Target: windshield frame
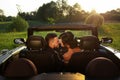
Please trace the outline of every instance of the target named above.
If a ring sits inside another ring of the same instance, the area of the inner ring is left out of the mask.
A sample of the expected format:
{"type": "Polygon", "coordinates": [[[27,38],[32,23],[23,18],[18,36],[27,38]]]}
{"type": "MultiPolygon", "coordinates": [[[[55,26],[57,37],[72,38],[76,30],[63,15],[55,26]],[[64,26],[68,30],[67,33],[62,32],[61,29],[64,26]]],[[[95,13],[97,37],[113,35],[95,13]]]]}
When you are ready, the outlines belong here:
{"type": "Polygon", "coordinates": [[[77,31],[82,30],[86,31],[84,30],[90,30],[92,34],[93,35],[97,37],[98,37],[98,33],[97,28],[91,25],[86,25],[76,24],[72,25],[74,24],[63,24],[65,25],[61,24],[56,24],[54,25],[44,25],[36,26],[28,28],[28,37],[32,35],[33,35],[34,32],[41,31],[57,31],[61,32],[67,30],[77,30],[75,31],[79,30],[77,31]]]}

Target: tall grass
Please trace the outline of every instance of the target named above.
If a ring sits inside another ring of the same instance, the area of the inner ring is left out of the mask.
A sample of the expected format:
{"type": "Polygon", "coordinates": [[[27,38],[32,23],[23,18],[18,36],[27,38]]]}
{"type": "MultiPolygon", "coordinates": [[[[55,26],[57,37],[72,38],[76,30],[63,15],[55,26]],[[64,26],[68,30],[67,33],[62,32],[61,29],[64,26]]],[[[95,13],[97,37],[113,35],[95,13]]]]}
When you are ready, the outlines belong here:
{"type": "Polygon", "coordinates": [[[99,31],[99,35],[102,37],[109,37],[113,38],[113,43],[108,46],[110,46],[116,49],[120,50],[120,32],[119,34],[120,30],[120,23],[107,23],[105,24],[101,27],[99,31]]]}
{"type": "MultiPolygon", "coordinates": [[[[116,49],[120,50],[120,32],[119,34],[120,30],[120,23],[106,23],[101,27],[100,27],[98,31],[99,31],[100,38],[103,37],[112,37],[113,39],[113,43],[107,46],[110,46],[116,49]]],[[[11,49],[17,47],[15,46],[20,46],[13,43],[14,38],[25,38],[26,40],[27,36],[27,32],[15,32],[7,33],[3,33],[0,31],[0,50],[5,49],[11,49]]],[[[5,24],[6,23],[2,23],[2,25],[0,22],[0,29],[1,31],[4,27],[5,30],[5,24]]],[[[43,36],[47,35],[45,34],[50,32],[42,32],[44,33],[34,33],[39,35],[40,34],[43,36]]],[[[7,23],[6,24],[7,25],[9,25],[11,23],[9,22],[7,23]]]]}
{"type": "Polygon", "coordinates": [[[0,50],[5,49],[11,49],[17,47],[15,46],[19,46],[13,43],[15,42],[13,42],[15,38],[26,38],[27,34],[26,36],[26,32],[18,32],[20,33],[16,32],[13,32],[9,33],[0,33],[0,50]]]}

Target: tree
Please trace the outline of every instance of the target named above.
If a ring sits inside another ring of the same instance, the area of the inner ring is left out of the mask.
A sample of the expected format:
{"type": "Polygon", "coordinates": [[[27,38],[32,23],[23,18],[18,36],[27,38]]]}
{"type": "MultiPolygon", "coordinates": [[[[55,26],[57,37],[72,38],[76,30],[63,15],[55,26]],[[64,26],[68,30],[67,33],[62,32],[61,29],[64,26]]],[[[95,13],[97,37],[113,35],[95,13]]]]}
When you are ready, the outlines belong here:
{"type": "Polygon", "coordinates": [[[4,12],[1,8],[0,10],[0,16],[3,16],[4,14],[4,12]]]}
{"type": "Polygon", "coordinates": [[[39,8],[36,14],[36,16],[38,20],[47,22],[48,21],[49,23],[49,19],[55,19],[52,21],[56,21],[57,19],[58,10],[55,2],[51,1],[50,3],[44,4],[43,5],[43,6],[39,8]]]}
{"type": "Polygon", "coordinates": [[[0,21],[6,21],[6,16],[2,15],[0,15],[0,21]]]}
{"type": "Polygon", "coordinates": [[[66,0],[57,0],[57,2],[56,3],[58,8],[61,13],[61,14],[68,13],[66,11],[68,10],[68,6],[70,5],[68,5],[66,0]]]}
{"type": "Polygon", "coordinates": [[[95,13],[91,14],[86,18],[85,23],[87,24],[91,24],[95,26],[95,27],[99,27],[103,24],[104,20],[104,17],[99,14],[95,13]]]}
{"type": "Polygon", "coordinates": [[[108,11],[105,13],[100,14],[103,16],[104,16],[106,22],[107,21],[120,21],[120,8],[118,8],[115,10],[108,11]]]}
{"type": "Polygon", "coordinates": [[[24,19],[19,16],[17,16],[13,21],[9,27],[9,31],[16,31],[21,32],[22,31],[26,31],[29,25],[28,22],[24,20],[24,19]]]}
{"type": "Polygon", "coordinates": [[[68,12],[69,10],[69,14],[67,16],[68,21],[71,22],[81,22],[85,19],[84,18],[85,11],[83,11],[78,3],[76,3],[72,6],[74,7],[70,6],[68,12]]]}
{"type": "Polygon", "coordinates": [[[73,5],[75,6],[71,6],[67,4],[67,0],[57,0],[56,2],[52,1],[50,3],[44,4],[40,7],[39,8],[37,11],[36,16],[36,18],[40,21],[51,23],[62,22],[81,22],[85,19],[86,15],[88,15],[85,11],[81,9],[81,6],[77,3],[73,5]],[[85,13],[85,17],[84,15],[85,13]]]}
{"type": "Polygon", "coordinates": [[[6,17],[4,16],[4,12],[1,8],[0,11],[0,21],[5,21],[6,17]]]}
{"type": "Polygon", "coordinates": [[[34,11],[32,12],[21,12],[20,14],[20,12],[17,14],[26,20],[35,20],[36,12],[34,11]]]}
{"type": "Polygon", "coordinates": [[[74,9],[80,11],[81,11],[81,6],[77,3],[76,2],[73,6],[74,9]]]}

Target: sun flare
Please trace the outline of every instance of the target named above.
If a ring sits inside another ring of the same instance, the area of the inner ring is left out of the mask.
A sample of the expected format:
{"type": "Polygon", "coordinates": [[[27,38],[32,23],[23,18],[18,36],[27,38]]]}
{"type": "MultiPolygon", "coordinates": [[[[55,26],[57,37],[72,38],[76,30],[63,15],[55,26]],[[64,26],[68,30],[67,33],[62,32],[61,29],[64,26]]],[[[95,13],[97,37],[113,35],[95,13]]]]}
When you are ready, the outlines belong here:
{"type": "MultiPolygon", "coordinates": [[[[8,15],[6,16],[10,15],[14,16],[17,15],[18,9],[17,11],[16,4],[19,4],[22,11],[25,12],[35,11],[36,10],[45,3],[47,3],[51,1],[55,1],[55,2],[58,0],[29,0],[29,2],[24,0],[0,0],[0,9],[4,10],[5,15],[8,15]]],[[[104,12],[119,8],[120,8],[120,0],[65,0],[67,1],[69,5],[74,5],[76,3],[80,4],[80,5],[82,9],[83,10],[91,12],[91,10],[96,10],[97,13],[104,13],[104,12]]]]}
{"type": "Polygon", "coordinates": [[[68,1],[70,4],[79,3],[82,9],[86,11],[96,10],[96,12],[101,13],[108,11],[112,9],[116,9],[117,7],[120,8],[119,1],[120,3],[120,1],[116,0],[117,1],[110,0],[112,1],[106,0],[73,0],[75,1],[71,0],[68,0],[68,1]],[[115,3],[117,4],[112,4],[115,3]]]}

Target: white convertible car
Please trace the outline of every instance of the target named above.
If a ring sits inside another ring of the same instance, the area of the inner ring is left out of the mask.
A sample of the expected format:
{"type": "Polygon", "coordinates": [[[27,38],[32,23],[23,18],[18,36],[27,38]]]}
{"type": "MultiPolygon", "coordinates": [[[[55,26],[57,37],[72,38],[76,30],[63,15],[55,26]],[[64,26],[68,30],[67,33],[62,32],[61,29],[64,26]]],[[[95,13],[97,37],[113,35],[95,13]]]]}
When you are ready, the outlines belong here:
{"type": "Polygon", "coordinates": [[[7,51],[3,51],[0,55],[0,80],[18,80],[16,79],[25,80],[101,80],[120,80],[120,52],[113,49],[109,47],[102,45],[104,43],[112,43],[113,39],[111,38],[102,38],[100,39],[98,35],[98,29],[95,27],[90,25],[72,24],[57,24],[53,25],[42,25],[28,28],[28,36],[26,41],[22,38],[18,38],[13,41],[17,44],[21,44],[22,45],[14,49],[7,51]],[[61,48],[60,49],[61,52],[59,52],[55,54],[50,54],[50,52],[46,51],[46,42],[44,38],[45,37],[47,33],[55,32],[58,36],[65,31],[70,31],[75,34],[74,35],[77,41],[79,46],[83,51],[73,54],[69,62],[70,63],[65,64],[63,61],[62,54],[63,56],[65,50],[61,48]]]}

